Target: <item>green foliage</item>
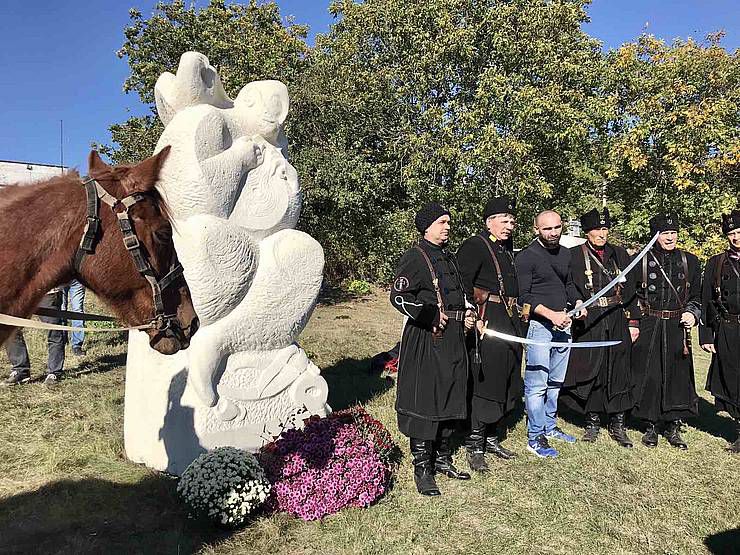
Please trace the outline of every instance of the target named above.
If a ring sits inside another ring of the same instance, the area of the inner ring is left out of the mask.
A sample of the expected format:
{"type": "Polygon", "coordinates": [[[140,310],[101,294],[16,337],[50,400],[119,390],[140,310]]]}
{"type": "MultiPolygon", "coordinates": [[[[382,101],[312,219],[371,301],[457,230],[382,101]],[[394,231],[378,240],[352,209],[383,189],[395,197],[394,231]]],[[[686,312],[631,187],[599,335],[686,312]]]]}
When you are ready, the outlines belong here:
{"type": "MultiPolygon", "coordinates": [[[[630,245],[645,241],[649,217],[658,210],[676,209],[687,224],[683,242],[702,257],[712,253],[723,243],[718,231],[719,212],[736,205],[739,190],[740,138],[740,61],[720,46],[721,34],[711,35],[705,45],[680,40],[668,45],[648,35],[604,55],[600,43],[582,31],[590,0],[336,0],[328,6],[336,21],[311,49],[305,43],[307,27],[283,21],[275,3],[237,5],[214,0],[205,8],[187,7],[181,0],[160,4],[149,20],[133,9],[121,56],[127,56],[132,72],[124,87],[152,106],[154,83],[162,71],[175,71],[181,53],[197,49],[208,56],[232,96],[250,80],[276,78],[289,86],[292,105],[286,128],[291,161],[298,171],[305,197],[300,227],[324,245],[327,277],[336,282],[354,278],[387,283],[400,253],[419,237],[412,224],[414,211],[427,200],[441,200],[453,213],[453,246],[481,227],[480,210],[489,195],[506,193],[517,197],[522,230],[515,237],[520,246],[528,241],[529,222],[537,211],[551,207],[572,218],[597,205],[605,194],[619,223],[614,235],[630,245]]],[[[116,147],[105,150],[117,163],[149,156],[162,127],[154,115],[111,126],[116,147]]]]}
{"type": "Polygon", "coordinates": [[[345,289],[350,293],[357,296],[363,296],[367,295],[371,293],[373,289],[372,284],[366,281],[358,279],[352,279],[345,285],[345,289]]]}
{"type": "Polygon", "coordinates": [[[657,209],[675,209],[686,224],[685,245],[704,258],[714,253],[725,243],[719,235],[719,214],[736,207],[740,189],[740,66],[739,53],[730,54],[720,46],[721,34],[709,35],[707,45],[677,39],[671,46],[647,34],[609,54],[604,93],[610,98],[613,109],[608,130],[601,139],[607,147],[603,164],[609,181],[609,196],[621,204],[629,219],[623,225],[624,233],[632,240],[644,239],[649,217],[657,209]]]}
{"type": "MultiPolygon", "coordinates": [[[[290,86],[302,69],[308,48],[305,41],[308,28],[289,21],[283,25],[278,6],[273,2],[259,4],[256,0],[243,4],[226,4],[224,0],[213,0],[204,8],[198,9],[194,3],[187,6],[183,0],[158,3],[152,16],[147,19],[135,8],[130,9],[131,24],[124,29],[125,43],[117,53],[119,57],[127,59],[132,72],[123,87],[125,92],[136,92],[143,103],[150,106],[154,115],[154,86],[159,75],[165,71],[176,72],[181,54],[188,51],[204,52],[218,71],[226,92],[233,97],[248,82],[260,79],[278,79],[290,86]]],[[[112,139],[119,147],[106,146],[101,149],[117,164],[141,159],[150,155],[162,131],[161,122],[153,116],[135,117],[111,127],[112,139]]]]}

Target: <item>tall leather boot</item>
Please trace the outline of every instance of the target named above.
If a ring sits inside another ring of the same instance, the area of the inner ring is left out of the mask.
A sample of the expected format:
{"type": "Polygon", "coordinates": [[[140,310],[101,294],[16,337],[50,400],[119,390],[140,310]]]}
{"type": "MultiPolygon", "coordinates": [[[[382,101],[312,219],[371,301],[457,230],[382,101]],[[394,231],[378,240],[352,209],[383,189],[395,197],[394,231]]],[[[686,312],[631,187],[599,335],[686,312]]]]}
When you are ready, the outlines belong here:
{"type": "Polygon", "coordinates": [[[658,443],[658,434],[657,434],[655,422],[647,421],[647,429],[641,440],[644,445],[650,448],[656,447],[658,443]]]}
{"type": "Polygon", "coordinates": [[[671,446],[684,450],[688,449],[687,445],[680,435],[681,428],[681,424],[680,420],[676,420],[669,422],[666,428],[665,433],[666,440],[668,441],[671,446]]]}
{"type": "Polygon", "coordinates": [[[517,457],[516,453],[512,452],[501,445],[499,439],[503,434],[503,424],[501,420],[498,423],[488,426],[485,443],[486,443],[486,452],[494,455],[502,459],[509,460],[517,457]]]}
{"type": "Polygon", "coordinates": [[[735,420],[736,428],[736,440],[727,447],[726,450],[731,453],[736,454],[740,454],[740,418],[735,420]]]}
{"type": "Polygon", "coordinates": [[[437,496],[441,495],[440,491],[437,486],[434,475],[434,442],[430,440],[423,440],[412,438],[410,440],[410,448],[413,459],[414,473],[414,478],[417,489],[420,494],[427,496],[437,496]]]}
{"type": "Polygon", "coordinates": [[[487,472],[490,470],[485,459],[485,425],[480,427],[471,429],[470,434],[466,437],[465,444],[467,455],[467,461],[470,469],[476,472],[487,472]]]}
{"type": "Polygon", "coordinates": [[[584,435],[582,440],[586,442],[596,442],[598,436],[600,432],[601,427],[600,417],[598,413],[594,412],[587,412],[586,415],[586,422],[584,435]]]}
{"type": "Polygon", "coordinates": [[[625,413],[623,412],[611,414],[608,429],[610,437],[621,446],[627,448],[633,448],[633,443],[626,433],[625,424],[625,413]]]}
{"type": "Polygon", "coordinates": [[[468,473],[458,469],[453,465],[451,450],[449,444],[449,438],[439,438],[436,442],[436,455],[434,465],[435,471],[443,474],[448,477],[460,480],[469,480],[472,476],[468,473]]]}

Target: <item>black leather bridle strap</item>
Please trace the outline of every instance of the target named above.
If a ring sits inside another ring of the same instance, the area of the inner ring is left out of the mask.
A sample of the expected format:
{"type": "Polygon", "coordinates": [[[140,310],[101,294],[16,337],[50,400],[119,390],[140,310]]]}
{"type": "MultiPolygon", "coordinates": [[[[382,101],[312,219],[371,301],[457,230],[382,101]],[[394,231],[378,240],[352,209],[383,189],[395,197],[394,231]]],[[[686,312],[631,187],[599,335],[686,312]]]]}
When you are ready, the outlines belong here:
{"type": "Polygon", "coordinates": [[[95,179],[90,178],[84,182],[87,195],[87,223],[74,259],[74,267],[79,276],[82,263],[86,255],[94,252],[100,228],[99,207],[99,201],[106,203],[115,213],[122,236],[125,247],[130,254],[137,270],[148,282],[152,290],[153,302],[155,310],[154,319],[160,328],[169,326],[168,321],[173,315],[166,315],[162,297],[162,291],[182,275],[183,269],[180,264],[172,265],[167,273],[161,280],[157,280],[155,273],[139,240],[128,212],[130,208],[138,202],[144,200],[145,196],[138,193],[131,194],[122,199],[118,199],[109,194],[95,179]],[[123,210],[116,210],[121,206],[123,210]]]}

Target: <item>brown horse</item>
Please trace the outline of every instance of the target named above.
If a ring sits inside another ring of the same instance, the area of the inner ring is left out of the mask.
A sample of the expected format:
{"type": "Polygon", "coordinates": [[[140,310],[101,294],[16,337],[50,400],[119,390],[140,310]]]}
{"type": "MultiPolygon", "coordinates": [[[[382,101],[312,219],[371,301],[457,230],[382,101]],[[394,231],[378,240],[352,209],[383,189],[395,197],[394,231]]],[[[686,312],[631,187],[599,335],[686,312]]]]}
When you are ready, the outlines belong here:
{"type": "MultiPolygon", "coordinates": [[[[94,150],[89,155],[89,173],[112,198],[115,205],[112,210],[105,204],[100,204],[100,220],[94,252],[85,256],[76,272],[74,261],[88,217],[86,190],[77,172],[28,185],[0,188],[0,313],[28,318],[48,290],[76,278],[95,293],[128,326],[147,324],[156,320],[152,281],[161,280],[178,262],[172,239],[172,227],[165,204],[155,187],[161,166],[169,152],[167,148],[136,165],[111,167],[104,163],[94,150]],[[116,213],[126,209],[125,204],[114,201],[128,198],[137,200],[127,209],[134,233],[143,247],[142,252],[150,267],[150,281],[140,272],[125,245],[116,213]]],[[[199,326],[186,282],[180,272],[170,285],[162,288],[161,299],[166,317],[160,319],[158,329],[147,329],[151,347],[164,354],[172,354],[186,347],[199,326]]],[[[0,325],[0,345],[13,333],[13,328],[0,325]]]]}

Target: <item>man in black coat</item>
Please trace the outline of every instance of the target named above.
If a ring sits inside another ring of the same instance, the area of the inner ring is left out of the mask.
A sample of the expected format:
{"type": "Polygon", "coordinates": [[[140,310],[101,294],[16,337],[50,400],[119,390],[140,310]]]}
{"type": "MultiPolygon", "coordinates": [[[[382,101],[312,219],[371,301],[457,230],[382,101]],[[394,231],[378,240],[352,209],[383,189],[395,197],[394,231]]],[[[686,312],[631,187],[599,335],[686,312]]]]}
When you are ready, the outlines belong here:
{"type": "MultiPolygon", "coordinates": [[[[571,353],[566,377],[560,398],[561,404],[586,415],[584,442],[595,442],[599,433],[601,424],[600,414],[605,413],[608,417],[608,430],[611,437],[621,446],[631,449],[632,443],[625,430],[625,412],[630,410],[634,403],[632,393],[631,351],[632,343],[639,336],[638,310],[634,279],[630,278],[625,282],[618,284],[591,306],[586,319],[572,322],[573,342],[619,340],[620,344],[610,348],[574,349],[571,353]],[[634,315],[633,326],[629,327],[630,320],[634,315]]],[[[581,215],[580,222],[588,240],[584,244],[571,248],[571,271],[573,283],[580,299],[588,299],[615,278],[630,262],[629,256],[623,248],[607,242],[611,219],[607,208],[601,213],[595,209],[581,215]]]]}
{"type": "Polygon", "coordinates": [[[631,415],[647,421],[647,430],[641,441],[648,447],[657,447],[658,439],[656,427],[657,422],[665,422],[664,434],[669,444],[680,449],[688,449],[680,434],[681,419],[698,415],[698,399],[695,386],[690,330],[699,321],[701,310],[701,268],[696,256],[676,248],[679,225],[678,217],[674,214],[654,216],[650,221],[651,234],[660,233],[657,242],[635,269],[640,283],[638,295],[642,313],[639,336],[634,345],[632,356],[635,381],[635,406],[631,415]]]}
{"type": "MultiPolygon", "coordinates": [[[[487,202],[483,213],[484,231],[466,240],[457,252],[461,276],[467,297],[475,300],[480,320],[495,330],[512,335],[521,335],[520,320],[515,307],[518,289],[511,237],[515,226],[514,201],[505,197],[496,197],[487,202]]],[[[489,471],[484,455],[487,451],[502,459],[513,459],[516,454],[502,446],[499,441],[504,432],[503,419],[522,396],[523,384],[521,375],[522,345],[484,337],[479,341],[475,334],[469,334],[468,339],[472,373],[470,411],[471,429],[466,441],[467,457],[471,469],[481,472],[489,471]]]]}
{"type": "Polygon", "coordinates": [[[731,214],[723,216],[722,229],[728,239],[729,245],[727,250],[711,258],[706,266],[702,291],[702,321],[699,331],[699,339],[702,349],[713,354],[705,388],[714,395],[716,408],[721,411],[726,411],[736,421],[736,439],[727,449],[730,453],[740,454],[740,210],[733,210],[731,214]]]}
{"type": "Polygon", "coordinates": [[[435,472],[457,479],[469,479],[470,475],[457,469],[453,464],[449,441],[456,421],[467,417],[468,360],[465,339],[466,331],[472,329],[475,323],[474,313],[467,305],[454,255],[446,249],[450,228],[450,213],[436,202],[422,208],[416,215],[415,225],[423,237],[419,244],[409,249],[400,260],[390,295],[391,304],[405,316],[399,359],[396,407],[399,430],[409,438],[417,490],[423,495],[441,495],[435,480],[435,472]]]}

